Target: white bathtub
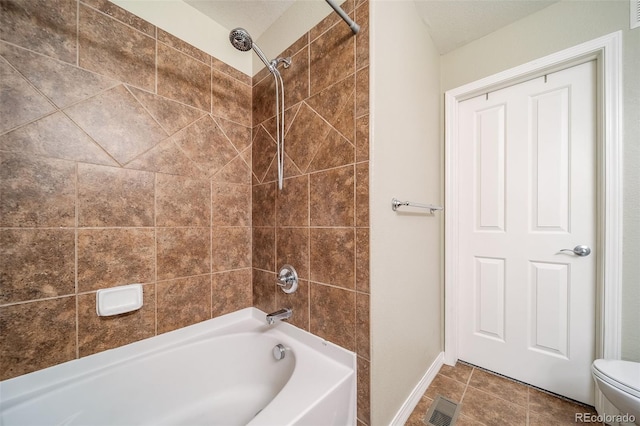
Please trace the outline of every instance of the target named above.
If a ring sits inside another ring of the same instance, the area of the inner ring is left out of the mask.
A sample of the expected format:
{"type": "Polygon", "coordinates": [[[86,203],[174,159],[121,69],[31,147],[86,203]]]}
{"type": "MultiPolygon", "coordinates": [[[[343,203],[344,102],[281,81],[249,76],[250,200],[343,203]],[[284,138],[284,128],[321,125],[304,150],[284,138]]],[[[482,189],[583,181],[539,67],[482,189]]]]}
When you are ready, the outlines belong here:
{"type": "Polygon", "coordinates": [[[286,323],[267,326],[264,312],[254,308],[248,308],[230,314],[145,340],[0,382],[0,424],[4,426],[19,425],[222,425],[226,426],[237,425],[356,425],[356,359],[355,354],[286,323]],[[287,347],[285,359],[276,360],[272,352],[277,343],[287,347]]]}

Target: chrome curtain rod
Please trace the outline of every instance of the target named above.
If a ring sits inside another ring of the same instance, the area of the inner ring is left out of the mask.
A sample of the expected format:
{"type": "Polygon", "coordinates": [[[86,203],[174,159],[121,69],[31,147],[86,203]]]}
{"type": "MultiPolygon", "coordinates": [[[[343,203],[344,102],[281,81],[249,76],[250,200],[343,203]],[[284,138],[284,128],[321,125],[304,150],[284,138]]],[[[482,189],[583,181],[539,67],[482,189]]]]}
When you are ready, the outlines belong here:
{"type": "Polygon", "coordinates": [[[325,0],[346,23],[347,23],[354,34],[358,33],[361,27],[353,21],[344,11],[341,7],[334,2],[334,0],[325,0]]]}
{"type": "Polygon", "coordinates": [[[396,211],[399,207],[403,206],[407,206],[420,208],[429,209],[432,214],[436,211],[443,210],[443,207],[430,204],[424,204],[416,203],[408,201],[400,201],[394,197],[391,204],[393,211],[396,211]]]}

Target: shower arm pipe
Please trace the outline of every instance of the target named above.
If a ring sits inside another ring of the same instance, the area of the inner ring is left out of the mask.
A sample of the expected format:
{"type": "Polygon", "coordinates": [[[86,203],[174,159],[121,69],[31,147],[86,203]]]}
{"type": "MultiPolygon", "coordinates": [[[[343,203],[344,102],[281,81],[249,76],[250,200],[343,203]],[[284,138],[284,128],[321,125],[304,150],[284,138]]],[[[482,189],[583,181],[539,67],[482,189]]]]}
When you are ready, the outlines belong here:
{"type": "Polygon", "coordinates": [[[347,23],[354,34],[358,34],[359,30],[360,30],[360,26],[351,19],[344,11],[340,6],[336,4],[334,0],[325,0],[343,20],[347,23]]]}

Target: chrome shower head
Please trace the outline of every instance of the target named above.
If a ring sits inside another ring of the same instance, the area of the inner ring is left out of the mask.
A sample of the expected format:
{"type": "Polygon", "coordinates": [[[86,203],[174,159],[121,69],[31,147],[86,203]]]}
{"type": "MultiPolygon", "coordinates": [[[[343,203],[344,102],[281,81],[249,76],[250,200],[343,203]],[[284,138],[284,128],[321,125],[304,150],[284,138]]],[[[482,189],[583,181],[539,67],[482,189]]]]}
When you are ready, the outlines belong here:
{"type": "Polygon", "coordinates": [[[237,49],[241,51],[247,51],[251,49],[253,44],[252,39],[248,32],[242,28],[235,28],[230,32],[229,39],[232,45],[237,49]]]}
{"type": "Polygon", "coordinates": [[[256,54],[267,67],[269,71],[273,73],[277,71],[274,64],[269,61],[261,50],[257,45],[253,43],[252,39],[248,32],[244,29],[239,27],[234,29],[230,33],[229,38],[232,45],[237,49],[241,51],[247,51],[253,49],[256,54]]]}

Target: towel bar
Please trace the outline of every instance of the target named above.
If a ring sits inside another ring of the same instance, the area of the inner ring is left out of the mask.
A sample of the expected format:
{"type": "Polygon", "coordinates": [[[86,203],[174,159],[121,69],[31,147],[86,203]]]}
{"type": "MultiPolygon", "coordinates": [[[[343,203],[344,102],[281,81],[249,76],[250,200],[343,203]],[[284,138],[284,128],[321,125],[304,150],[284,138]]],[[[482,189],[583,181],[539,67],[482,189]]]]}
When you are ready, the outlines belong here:
{"type": "Polygon", "coordinates": [[[407,206],[420,208],[429,209],[432,214],[436,211],[440,211],[443,210],[443,207],[430,204],[424,204],[416,203],[408,201],[401,201],[393,197],[391,203],[393,211],[396,211],[399,207],[403,206],[407,206]]]}

